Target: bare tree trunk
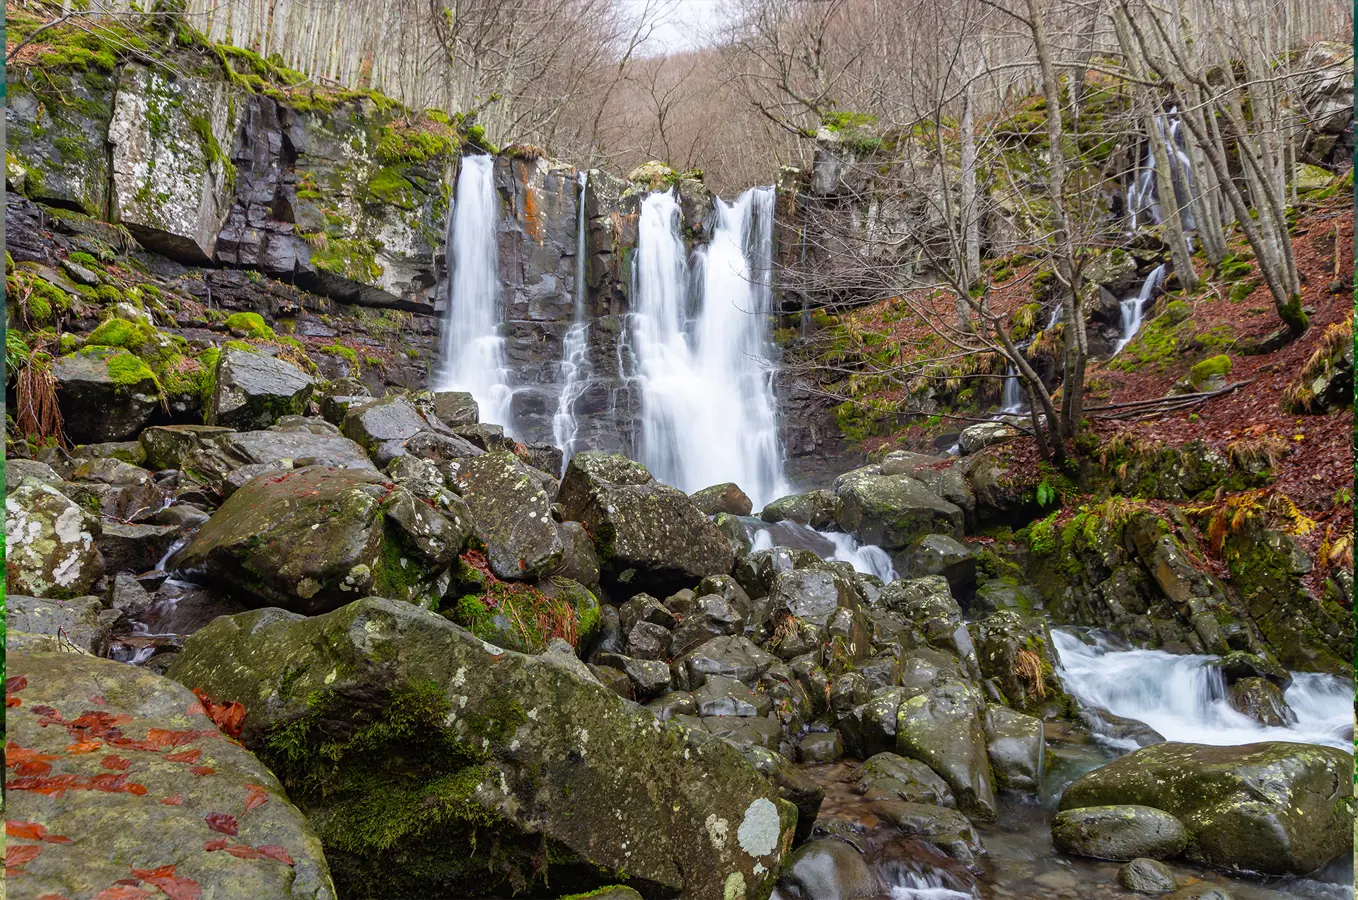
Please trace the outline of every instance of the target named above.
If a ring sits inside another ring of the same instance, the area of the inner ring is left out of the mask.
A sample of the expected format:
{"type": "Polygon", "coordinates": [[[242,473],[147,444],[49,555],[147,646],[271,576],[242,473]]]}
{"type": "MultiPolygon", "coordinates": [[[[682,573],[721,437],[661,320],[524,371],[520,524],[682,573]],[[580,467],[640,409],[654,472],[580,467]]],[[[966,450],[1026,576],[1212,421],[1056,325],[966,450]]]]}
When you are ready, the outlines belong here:
{"type": "Polygon", "coordinates": [[[968,80],[963,97],[963,113],[961,123],[961,211],[964,257],[962,269],[967,290],[974,286],[980,275],[980,251],[979,218],[977,202],[976,144],[974,126],[974,110],[975,100],[972,80],[968,80]]]}

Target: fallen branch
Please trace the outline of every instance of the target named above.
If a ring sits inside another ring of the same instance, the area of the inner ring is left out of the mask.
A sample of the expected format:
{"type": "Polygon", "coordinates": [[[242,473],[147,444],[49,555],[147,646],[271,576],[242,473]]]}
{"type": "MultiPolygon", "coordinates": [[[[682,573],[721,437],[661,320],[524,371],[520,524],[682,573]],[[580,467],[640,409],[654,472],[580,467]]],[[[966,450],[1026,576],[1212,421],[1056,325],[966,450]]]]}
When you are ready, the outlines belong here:
{"type": "Polygon", "coordinates": [[[1091,414],[1090,419],[1139,421],[1194,407],[1214,398],[1225,395],[1253,382],[1252,378],[1214,391],[1180,395],[1140,401],[1134,401],[1087,408],[1091,413],[1095,410],[1125,410],[1125,412],[1106,415],[1091,414]]]}

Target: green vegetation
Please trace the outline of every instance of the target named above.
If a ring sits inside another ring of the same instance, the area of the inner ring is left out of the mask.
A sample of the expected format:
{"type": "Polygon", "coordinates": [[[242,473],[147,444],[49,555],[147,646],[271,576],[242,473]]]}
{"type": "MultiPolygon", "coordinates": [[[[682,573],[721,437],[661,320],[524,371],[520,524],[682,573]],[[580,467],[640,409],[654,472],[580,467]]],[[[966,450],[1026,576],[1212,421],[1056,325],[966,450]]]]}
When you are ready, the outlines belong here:
{"type": "Polygon", "coordinates": [[[251,312],[241,312],[233,314],[227,318],[226,325],[229,331],[234,335],[245,338],[267,340],[273,340],[275,336],[274,330],[266,324],[260,314],[251,312]]]}

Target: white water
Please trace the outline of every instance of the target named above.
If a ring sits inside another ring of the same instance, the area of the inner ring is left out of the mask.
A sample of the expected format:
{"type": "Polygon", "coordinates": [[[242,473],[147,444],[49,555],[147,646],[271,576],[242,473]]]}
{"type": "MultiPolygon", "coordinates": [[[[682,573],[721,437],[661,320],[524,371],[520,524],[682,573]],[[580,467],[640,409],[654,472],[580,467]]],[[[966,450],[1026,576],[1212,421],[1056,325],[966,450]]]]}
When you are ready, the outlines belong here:
{"type": "Polygon", "coordinates": [[[190,539],[187,537],[181,537],[172,542],[165,553],[154,568],[154,570],[167,571],[165,567],[177,552],[188,544],[190,539]]]}
{"type": "Polygon", "coordinates": [[[578,173],[578,216],[576,250],[575,301],[574,320],[563,341],[562,364],[562,387],[557,411],[553,419],[554,444],[562,450],[564,468],[576,451],[578,428],[575,406],[587,383],[590,372],[588,356],[588,320],[586,316],[587,284],[586,234],[587,222],[586,209],[587,171],[578,173]]]}
{"type": "Polygon", "coordinates": [[[507,435],[512,433],[510,402],[512,394],[506,360],[504,339],[500,332],[502,316],[497,243],[500,204],[493,178],[493,158],[489,156],[468,156],[463,158],[449,230],[447,256],[451,268],[450,295],[443,322],[441,365],[437,380],[438,391],[469,391],[478,404],[481,422],[503,425],[507,435]]]}
{"type": "Polygon", "coordinates": [[[1168,268],[1163,263],[1150,272],[1137,294],[1121,301],[1121,335],[1112,355],[1117,355],[1135,336],[1142,324],[1145,305],[1163,282],[1168,268]]]}
{"type": "Polygon", "coordinates": [[[1023,408],[1022,395],[1019,380],[1014,366],[1011,362],[1007,369],[1003,384],[1001,414],[1015,414],[1021,412],[1023,408]]]}
{"type": "Polygon", "coordinates": [[[1156,650],[1118,650],[1106,641],[1095,638],[1093,646],[1059,630],[1052,633],[1061,664],[1059,675],[1067,691],[1085,704],[1147,724],[1168,740],[1213,745],[1233,745],[1275,740],[1323,744],[1350,751],[1353,722],[1353,684],[1339,677],[1297,672],[1284,697],[1298,718],[1297,724],[1289,727],[1266,727],[1233,709],[1227,702],[1225,682],[1219,669],[1205,665],[1215,657],[1203,655],[1178,655],[1156,650]]]}
{"type": "Polygon", "coordinates": [[[877,545],[860,545],[853,536],[840,532],[822,532],[794,522],[782,522],[770,526],[756,520],[746,520],[752,543],[751,551],[770,549],[776,546],[810,550],[824,559],[849,562],[857,572],[878,576],[885,584],[897,579],[890,556],[877,545]]]}
{"type": "Polygon", "coordinates": [[[695,253],[694,272],[690,272],[681,235],[681,208],[672,193],[653,193],[643,201],[640,218],[630,339],[637,363],[635,378],[641,397],[641,428],[637,456],[659,480],[690,492],[724,482],[736,482],[758,507],[786,493],[782,473],[783,462],[772,383],[773,365],[770,336],[772,305],[771,275],[773,190],[767,187],[748,190],[733,203],[715,200],[716,227],[709,245],[695,253]],[[696,314],[688,314],[689,288],[696,289],[696,314]]]}

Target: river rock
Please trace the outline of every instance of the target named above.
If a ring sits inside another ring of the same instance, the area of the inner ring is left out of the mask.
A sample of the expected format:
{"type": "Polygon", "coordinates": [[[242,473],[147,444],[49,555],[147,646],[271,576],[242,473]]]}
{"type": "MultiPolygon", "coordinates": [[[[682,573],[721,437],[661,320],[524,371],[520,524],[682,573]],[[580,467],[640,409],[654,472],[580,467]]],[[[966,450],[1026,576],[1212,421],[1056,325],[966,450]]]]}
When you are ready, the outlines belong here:
{"type": "MultiPolygon", "coordinates": [[[[900,705],[905,697],[905,692],[899,688],[888,687],[876,691],[868,701],[856,706],[837,719],[836,725],[841,733],[848,753],[860,757],[867,757],[895,748],[896,720],[900,705]]],[[[825,686],[816,684],[821,693],[811,692],[813,697],[823,695],[825,686]]],[[[819,671],[819,677],[824,680],[825,674],[819,671]]]]}
{"type": "Polygon", "coordinates": [[[762,598],[768,596],[774,577],[779,573],[805,568],[823,568],[823,561],[811,551],[781,547],[752,552],[738,559],[733,575],[750,598],[762,598]]]}
{"type": "Polygon", "coordinates": [[[621,876],[648,895],[764,896],[791,842],[796,813],[735,748],[697,733],[669,727],[614,694],[541,660],[491,646],[433,612],[373,597],[310,620],[275,609],[219,619],[188,639],[171,676],[218,699],[251,701],[242,739],[291,784],[293,798],[321,832],[341,893],[348,896],[504,896],[519,886],[566,876],[580,888],[616,884],[621,876]],[[543,841],[554,849],[543,858],[543,841]]]}
{"type": "Polygon", "coordinates": [[[1293,676],[1274,659],[1242,651],[1234,651],[1208,663],[1212,667],[1220,669],[1226,684],[1230,686],[1243,679],[1254,678],[1266,678],[1284,691],[1292,684],[1293,676]]]}
{"type": "Polygon", "coordinates": [[[95,596],[78,597],[66,600],[51,600],[10,593],[6,599],[6,627],[9,634],[19,632],[27,634],[51,636],[95,656],[101,656],[108,650],[111,624],[118,616],[117,610],[106,610],[100,598],[95,596]]]}
{"type": "Polygon", "coordinates": [[[1069,786],[1061,798],[1061,809],[1116,804],[1138,804],[1162,809],[1178,818],[1188,831],[1187,858],[1214,868],[1278,875],[1311,873],[1334,857],[1351,851],[1353,836],[1353,756],[1335,748],[1287,742],[1267,742],[1241,746],[1219,747],[1170,742],[1139,749],[1081,777],[1069,786]]]}
{"type": "Polygon", "coordinates": [[[19,458],[5,459],[5,486],[7,492],[12,492],[17,489],[25,478],[32,478],[37,481],[55,485],[60,483],[64,479],[49,465],[40,461],[19,458]]]}
{"type": "Polygon", "coordinates": [[[712,516],[721,513],[737,516],[750,516],[753,508],[751,499],[736,484],[728,482],[712,486],[693,493],[690,498],[696,507],[706,515],[712,516]]]}
{"type": "Polygon", "coordinates": [[[411,495],[369,470],[313,466],[251,481],[235,492],[172,561],[177,568],[230,582],[263,603],[313,614],[336,608],[372,588],[405,600],[425,596],[434,589],[430,581],[450,544],[459,547],[465,534],[431,508],[408,510],[420,516],[403,525],[399,509],[411,495]],[[417,538],[430,540],[425,550],[416,545],[417,538]],[[388,527],[384,511],[394,511],[388,527]]]}
{"type": "Polygon", "coordinates": [[[764,673],[777,663],[777,659],[743,636],[716,637],[672,661],[675,686],[682,690],[695,690],[703,685],[710,676],[730,677],[747,685],[754,685],[764,673]]]}
{"type": "Polygon", "coordinates": [[[319,839],[273,775],[254,755],[223,736],[187,687],[137,667],[76,653],[9,653],[7,695],[19,704],[7,710],[8,764],[19,766],[18,749],[34,757],[27,770],[11,769],[6,792],[10,855],[37,854],[7,875],[11,897],[116,895],[121,896],[244,897],[333,900],[336,896],[319,839]],[[14,823],[33,823],[31,835],[45,828],[46,840],[15,835],[14,823]],[[72,752],[70,744],[95,743],[95,752],[72,752]],[[61,780],[70,780],[65,792],[50,789],[61,780]]]}
{"type": "Polygon", "coordinates": [[[160,390],[152,370],[134,356],[123,350],[104,347],[91,347],[57,358],[53,362],[52,373],[57,385],[57,396],[67,438],[77,443],[90,443],[127,440],[134,437],[160,407],[160,390]]]}
{"type": "Polygon", "coordinates": [[[798,821],[794,843],[804,842],[811,834],[825,795],[824,789],[803,770],[778,753],[759,747],[744,745],[740,749],[747,760],[773,784],[781,797],[794,805],[798,811],[798,821]]]}
{"type": "Polygon", "coordinates": [[[996,801],[983,726],[980,719],[981,701],[974,688],[965,682],[952,680],[939,683],[924,694],[904,700],[899,708],[896,729],[896,753],[923,762],[947,782],[957,801],[958,808],[974,818],[993,820],[996,814],[996,801]]]}
{"type": "Polygon", "coordinates": [[[1288,727],[1297,723],[1297,715],[1286,702],[1282,690],[1271,681],[1263,678],[1244,678],[1228,687],[1227,696],[1229,704],[1238,711],[1267,727],[1288,727]]]}
{"type": "Polygon", "coordinates": [[[227,347],[221,351],[215,371],[214,389],[207,411],[207,423],[242,430],[262,429],[274,424],[283,416],[302,414],[315,386],[313,378],[292,364],[259,351],[227,347]]]}
{"type": "Polygon", "coordinates": [[[838,506],[837,521],[842,530],[855,535],[861,543],[878,545],[891,554],[903,549],[928,534],[944,534],[957,538],[962,537],[964,521],[963,512],[959,507],[939,497],[917,480],[905,475],[887,476],[868,475],[847,481],[837,491],[838,506]]]}
{"type": "Polygon", "coordinates": [[[644,466],[620,456],[589,452],[573,457],[562,480],[557,499],[567,519],[581,522],[593,537],[605,584],[632,591],[647,590],[664,595],[714,574],[729,574],[735,558],[727,538],[681,491],[655,482],[644,466]]]}
{"type": "Polygon", "coordinates": [[[364,447],[380,466],[408,452],[443,461],[458,461],[480,456],[484,451],[453,432],[439,420],[423,413],[405,397],[395,395],[350,406],[345,412],[342,428],[344,434],[364,447]]]}
{"type": "Polygon", "coordinates": [[[967,817],[958,811],[933,805],[895,800],[885,800],[872,803],[872,812],[891,823],[901,833],[933,845],[950,857],[971,869],[977,869],[984,847],[967,817]]]}
{"type": "Polygon", "coordinates": [[[436,417],[450,428],[458,428],[479,424],[479,407],[472,395],[467,392],[447,391],[449,392],[433,392],[430,409],[436,417]]]}
{"type": "Polygon", "coordinates": [[[1058,660],[1052,647],[1051,635],[1044,618],[1026,619],[1014,611],[1004,610],[993,614],[973,625],[971,633],[975,635],[975,649],[982,676],[995,682],[1003,693],[1006,703],[1014,709],[1035,714],[1048,710],[1069,710],[1071,706],[1056,671],[1058,660]]]}
{"type": "Polygon", "coordinates": [[[1184,850],[1189,838],[1183,825],[1171,814],[1159,809],[1141,805],[1109,805],[1061,810],[1056,815],[1051,826],[1053,842],[1058,850],[1067,854],[1114,860],[1130,860],[1138,857],[1167,858],[1176,856],[1184,850]]]}
{"type": "Polygon", "coordinates": [[[186,456],[196,449],[204,439],[230,433],[233,429],[222,426],[188,424],[164,425],[143,429],[138,439],[145,455],[146,465],[154,469],[179,469],[186,456]]]}
{"type": "Polygon", "coordinates": [[[880,752],[865,760],[851,775],[855,791],[871,801],[892,800],[950,808],[956,808],[956,800],[947,783],[925,763],[889,752],[880,752]]]}
{"type": "Polygon", "coordinates": [[[959,439],[959,452],[965,456],[973,454],[985,448],[1016,437],[1021,433],[1015,428],[1002,422],[986,422],[972,425],[962,430],[959,439]]]}
{"type": "Polygon", "coordinates": [[[950,536],[939,534],[925,536],[913,546],[895,556],[894,567],[898,575],[904,578],[913,578],[932,575],[940,575],[946,579],[954,596],[961,598],[968,597],[974,592],[976,585],[976,558],[974,553],[964,544],[950,536]]]}
{"type": "Polygon", "coordinates": [[[1161,894],[1175,890],[1178,883],[1171,868],[1158,860],[1142,857],[1131,860],[1118,870],[1118,880],[1121,885],[1130,891],[1149,894],[1161,894]]]}
{"type": "Polygon", "coordinates": [[[98,549],[98,541],[102,533],[100,522],[49,484],[28,478],[6,497],[6,589],[15,593],[58,600],[70,599],[90,594],[93,586],[104,574],[104,561],[98,549]]]}
{"type": "Polygon", "coordinates": [[[1045,758],[1045,745],[1043,724],[1039,719],[1016,712],[1006,707],[992,705],[986,711],[984,718],[988,754],[997,787],[1036,793],[1040,791],[1045,758]]]}
{"type": "Polygon", "coordinates": [[[943,577],[935,575],[922,578],[896,580],[883,590],[879,601],[882,606],[905,617],[920,642],[953,654],[961,660],[971,675],[978,673],[975,651],[971,636],[959,605],[952,595],[947,582],[943,577]]]}
{"type": "Polygon", "coordinates": [[[549,496],[527,467],[511,453],[502,451],[484,454],[465,461],[458,472],[456,488],[470,508],[476,537],[485,545],[487,558],[495,575],[506,580],[537,580],[558,567],[562,563],[566,549],[551,515],[549,496]]]}
{"type": "Polygon", "coordinates": [[[779,878],[777,888],[779,895],[792,900],[873,900],[889,893],[886,886],[854,846],[846,842],[830,838],[807,842],[791,856],[779,878]]]}
{"type": "Polygon", "coordinates": [[[837,525],[838,500],[834,492],[827,490],[816,490],[801,494],[791,495],[780,498],[766,505],[759,515],[762,520],[772,524],[784,521],[805,525],[818,530],[824,530],[837,525]]]}

